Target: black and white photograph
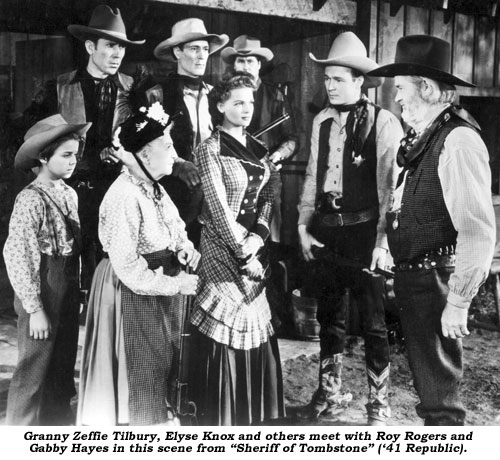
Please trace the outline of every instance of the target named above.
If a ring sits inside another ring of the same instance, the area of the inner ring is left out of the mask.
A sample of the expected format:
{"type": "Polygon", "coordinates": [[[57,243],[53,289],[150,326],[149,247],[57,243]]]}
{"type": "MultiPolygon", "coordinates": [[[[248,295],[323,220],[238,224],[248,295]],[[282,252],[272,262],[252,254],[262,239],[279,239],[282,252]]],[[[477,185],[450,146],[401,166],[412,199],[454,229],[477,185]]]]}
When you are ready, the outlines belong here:
{"type": "MultiPolygon", "coordinates": [[[[466,456],[476,433],[500,425],[500,168],[500,0],[0,0],[0,426],[23,427],[21,452],[66,453],[44,449],[44,441],[67,443],[48,433],[108,427],[106,433],[135,433],[133,427],[153,427],[164,435],[149,441],[158,453],[168,441],[163,432],[205,433],[207,428],[270,433],[359,433],[322,444],[273,445],[250,434],[248,444],[225,444],[225,452],[305,453],[334,452],[370,452],[375,456],[438,453],[466,456]],[[431,437],[412,445],[412,428],[431,437]],[[358,439],[369,450],[351,450],[358,439]]],[[[109,437],[105,452],[121,448],[122,434],[109,437]]]]}

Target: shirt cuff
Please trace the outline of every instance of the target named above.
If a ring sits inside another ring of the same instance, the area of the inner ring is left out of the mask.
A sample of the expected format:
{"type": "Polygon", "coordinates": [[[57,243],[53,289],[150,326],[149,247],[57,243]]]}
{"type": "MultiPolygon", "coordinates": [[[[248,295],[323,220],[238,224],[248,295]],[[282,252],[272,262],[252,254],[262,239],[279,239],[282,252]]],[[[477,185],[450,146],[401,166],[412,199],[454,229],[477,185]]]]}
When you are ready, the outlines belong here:
{"type": "Polygon", "coordinates": [[[377,233],[376,243],[375,246],[378,247],[382,248],[388,251],[389,249],[388,243],[388,239],[386,234],[385,232],[383,233],[377,233]]]}
{"type": "Polygon", "coordinates": [[[40,298],[34,298],[32,299],[22,300],[22,305],[28,314],[31,314],[44,309],[43,306],[42,302],[40,298]]]}
{"type": "Polygon", "coordinates": [[[447,302],[456,307],[462,309],[468,309],[470,305],[472,299],[463,297],[451,291],[448,294],[447,298],[447,302]]]}
{"type": "Polygon", "coordinates": [[[313,213],[314,215],[314,210],[310,210],[312,211],[301,211],[299,215],[298,224],[299,225],[306,225],[306,227],[308,227],[312,219],[313,213]]]}
{"type": "Polygon", "coordinates": [[[269,229],[264,225],[262,224],[256,224],[252,230],[251,232],[262,239],[262,245],[264,245],[264,243],[268,237],[270,233],[269,229]]]}

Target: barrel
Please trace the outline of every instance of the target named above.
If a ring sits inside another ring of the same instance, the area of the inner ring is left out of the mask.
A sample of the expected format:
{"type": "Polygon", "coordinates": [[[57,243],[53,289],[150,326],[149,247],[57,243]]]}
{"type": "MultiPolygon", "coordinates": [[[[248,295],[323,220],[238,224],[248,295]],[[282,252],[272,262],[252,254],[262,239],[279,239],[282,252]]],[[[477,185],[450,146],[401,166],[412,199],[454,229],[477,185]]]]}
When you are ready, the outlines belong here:
{"type": "Polygon", "coordinates": [[[319,337],[320,325],[316,319],[317,307],[317,300],[314,298],[302,297],[300,289],[292,290],[291,301],[295,334],[299,339],[311,341],[318,341],[319,337]]]}

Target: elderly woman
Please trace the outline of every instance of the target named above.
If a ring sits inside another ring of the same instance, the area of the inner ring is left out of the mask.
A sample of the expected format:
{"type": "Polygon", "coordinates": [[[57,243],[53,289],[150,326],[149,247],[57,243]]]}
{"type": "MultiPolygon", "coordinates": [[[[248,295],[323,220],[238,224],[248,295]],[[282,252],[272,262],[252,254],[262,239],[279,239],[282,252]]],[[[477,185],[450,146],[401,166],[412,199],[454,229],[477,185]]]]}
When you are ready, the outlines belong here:
{"type": "Polygon", "coordinates": [[[237,73],[222,80],[210,93],[210,100],[221,118],[221,124],[210,138],[200,145],[195,154],[205,197],[204,205],[200,219],[202,224],[200,286],[194,302],[191,323],[195,327],[196,359],[193,363],[194,396],[202,423],[220,425],[246,425],[284,416],[284,408],[281,367],[277,342],[271,323],[271,315],[265,289],[266,264],[263,255],[265,243],[269,233],[269,221],[272,214],[274,191],[272,185],[278,174],[268,159],[267,148],[245,131],[252,118],[254,83],[250,74],[237,73]]]}
{"type": "Polygon", "coordinates": [[[179,310],[183,308],[183,296],[195,294],[198,277],[180,270],[180,265],[198,266],[199,255],[188,240],[183,223],[174,204],[157,181],[162,177],[171,173],[175,155],[167,125],[168,119],[160,104],[156,103],[148,109],[144,108],[122,125],[118,138],[124,150],[117,152],[126,165],[106,194],[100,208],[99,236],[107,256],[99,265],[94,276],[90,297],[81,377],[78,422],[85,425],[110,424],[150,425],[168,423],[172,417],[168,384],[173,380],[172,363],[180,335],[179,310]],[[134,155],[127,158],[127,151],[134,155]]]}

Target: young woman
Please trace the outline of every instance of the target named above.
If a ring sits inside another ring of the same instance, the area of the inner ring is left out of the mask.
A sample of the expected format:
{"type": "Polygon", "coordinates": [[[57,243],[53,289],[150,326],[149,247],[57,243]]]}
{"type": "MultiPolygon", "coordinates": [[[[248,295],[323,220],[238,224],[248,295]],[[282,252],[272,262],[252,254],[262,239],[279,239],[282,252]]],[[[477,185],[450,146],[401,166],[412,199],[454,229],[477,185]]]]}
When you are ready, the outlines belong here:
{"type": "Polygon", "coordinates": [[[35,124],[25,135],[25,141],[15,156],[15,167],[27,170],[38,167],[38,177],[20,192],[16,199],[9,226],[9,233],[4,249],[4,256],[9,278],[16,294],[14,306],[18,316],[18,364],[12,378],[8,396],[6,424],[11,425],[63,425],[74,424],[74,416],[70,407],[70,400],[75,394],[73,375],[78,343],[79,277],[80,227],[78,217],[76,192],[63,182],[72,175],[76,165],[78,154],[83,145],[82,137],[92,124],[68,125],[61,115],[54,115],[35,124]]]}
{"type": "Polygon", "coordinates": [[[284,416],[284,406],[281,368],[277,341],[270,321],[271,316],[265,290],[266,265],[262,254],[268,234],[274,196],[272,181],[278,174],[268,159],[267,149],[244,131],[252,119],[254,83],[250,74],[236,73],[221,81],[210,93],[210,100],[220,115],[221,124],[213,135],[197,148],[195,156],[202,183],[205,200],[202,215],[200,286],[194,302],[191,322],[195,329],[196,348],[194,354],[191,389],[203,424],[228,425],[247,425],[284,416]]]}
{"type": "Polygon", "coordinates": [[[159,179],[171,173],[175,155],[167,124],[169,119],[158,102],[147,109],[143,109],[121,125],[118,140],[123,148],[116,153],[125,164],[120,175],[107,191],[100,208],[99,237],[107,256],[96,269],[90,295],[81,375],[78,422],[85,425],[110,424],[150,425],[168,423],[172,415],[169,385],[175,378],[172,368],[173,357],[178,347],[181,329],[179,310],[185,306],[183,296],[195,294],[198,277],[179,270],[182,264],[196,269],[200,256],[187,237],[183,222],[170,198],[158,183],[159,179]]]}

